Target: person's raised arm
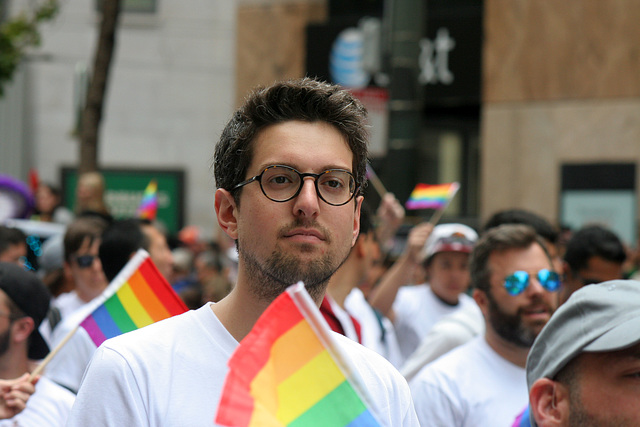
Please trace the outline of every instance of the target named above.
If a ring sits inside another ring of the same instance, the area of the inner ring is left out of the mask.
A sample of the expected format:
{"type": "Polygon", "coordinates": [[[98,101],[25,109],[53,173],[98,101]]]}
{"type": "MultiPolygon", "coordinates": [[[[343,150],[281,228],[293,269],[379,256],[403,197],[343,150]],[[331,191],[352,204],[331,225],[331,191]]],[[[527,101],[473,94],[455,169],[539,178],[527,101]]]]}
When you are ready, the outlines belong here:
{"type": "Polygon", "coordinates": [[[370,304],[384,315],[393,321],[393,315],[391,309],[400,287],[409,283],[413,275],[415,268],[419,265],[422,260],[422,252],[425,244],[433,229],[433,225],[429,223],[421,223],[413,228],[409,233],[406,246],[402,254],[398,259],[381,278],[379,284],[373,289],[369,298],[370,304]]]}
{"type": "Polygon", "coordinates": [[[378,224],[376,228],[376,236],[384,251],[392,241],[392,239],[398,229],[402,225],[405,215],[405,210],[392,193],[386,193],[382,199],[376,213],[378,224]]]}

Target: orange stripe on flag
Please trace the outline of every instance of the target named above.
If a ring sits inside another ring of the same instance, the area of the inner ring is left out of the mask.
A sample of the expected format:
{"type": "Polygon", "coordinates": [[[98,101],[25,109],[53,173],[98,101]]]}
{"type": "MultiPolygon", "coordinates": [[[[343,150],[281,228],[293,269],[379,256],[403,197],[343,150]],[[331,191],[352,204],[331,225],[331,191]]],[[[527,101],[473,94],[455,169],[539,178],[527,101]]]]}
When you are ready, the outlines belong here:
{"type": "Polygon", "coordinates": [[[153,321],[154,322],[170,317],[170,314],[150,287],[148,283],[139,271],[135,271],[128,281],[134,293],[153,321]]]}
{"type": "Polygon", "coordinates": [[[307,321],[303,319],[282,335],[274,342],[267,361],[251,382],[251,395],[261,403],[267,411],[274,414],[278,412],[279,402],[278,395],[271,392],[303,367],[325,349],[311,329],[307,321]],[[296,351],[292,352],[293,347],[296,351]]]}

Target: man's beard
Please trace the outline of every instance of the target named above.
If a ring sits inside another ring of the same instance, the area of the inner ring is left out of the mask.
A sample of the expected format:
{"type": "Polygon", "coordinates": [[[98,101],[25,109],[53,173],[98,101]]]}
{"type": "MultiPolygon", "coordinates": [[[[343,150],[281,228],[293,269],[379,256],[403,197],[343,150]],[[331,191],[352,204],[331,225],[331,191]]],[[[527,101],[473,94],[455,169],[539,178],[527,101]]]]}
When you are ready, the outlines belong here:
{"type": "MultiPolygon", "coordinates": [[[[293,254],[278,250],[274,250],[264,263],[260,263],[253,253],[244,250],[243,245],[237,240],[238,257],[243,260],[249,280],[249,291],[259,299],[271,301],[292,285],[299,281],[303,282],[312,299],[319,302],[324,296],[329,279],[346,260],[349,254],[349,248],[343,254],[337,253],[328,253],[321,257],[313,260],[303,261],[293,254]]],[[[301,254],[311,250],[311,246],[302,245],[300,249],[301,254]]],[[[325,232],[325,239],[330,243],[330,236],[325,232]]]]}
{"type": "MultiPolygon", "coordinates": [[[[523,348],[530,348],[539,332],[532,327],[524,325],[522,318],[524,310],[523,308],[519,308],[515,315],[506,314],[498,305],[490,291],[485,292],[489,303],[489,322],[497,334],[506,341],[523,348]]],[[[541,300],[536,300],[532,303],[539,304],[543,304],[541,300]]],[[[545,303],[545,307],[551,312],[551,308],[545,303]]]]}

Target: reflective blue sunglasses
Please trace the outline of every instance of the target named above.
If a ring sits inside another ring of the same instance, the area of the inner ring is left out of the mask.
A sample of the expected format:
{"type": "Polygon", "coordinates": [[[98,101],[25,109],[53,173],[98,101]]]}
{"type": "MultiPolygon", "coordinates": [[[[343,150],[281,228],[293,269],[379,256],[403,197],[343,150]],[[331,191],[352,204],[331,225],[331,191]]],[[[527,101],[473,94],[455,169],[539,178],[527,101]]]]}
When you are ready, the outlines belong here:
{"type": "MultiPolygon", "coordinates": [[[[505,278],[504,286],[508,293],[513,296],[516,296],[522,293],[528,286],[530,282],[530,274],[524,271],[517,271],[505,278]]],[[[554,292],[560,288],[560,276],[555,272],[547,269],[543,269],[537,272],[537,278],[540,283],[547,291],[554,292]]]]}

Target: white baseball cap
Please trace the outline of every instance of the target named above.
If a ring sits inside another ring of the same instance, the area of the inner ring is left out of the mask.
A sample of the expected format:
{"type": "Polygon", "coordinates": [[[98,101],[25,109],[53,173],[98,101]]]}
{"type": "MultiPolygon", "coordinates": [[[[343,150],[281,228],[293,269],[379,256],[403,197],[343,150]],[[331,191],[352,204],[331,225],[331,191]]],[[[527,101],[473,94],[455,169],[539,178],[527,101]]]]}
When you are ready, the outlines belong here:
{"type": "Polygon", "coordinates": [[[479,235],[471,228],[465,225],[457,223],[451,223],[449,224],[441,224],[434,227],[433,231],[427,240],[424,247],[422,260],[423,262],[427,260],[437,253],[442,252],[456,252],[471,253],[479,235]]]}

